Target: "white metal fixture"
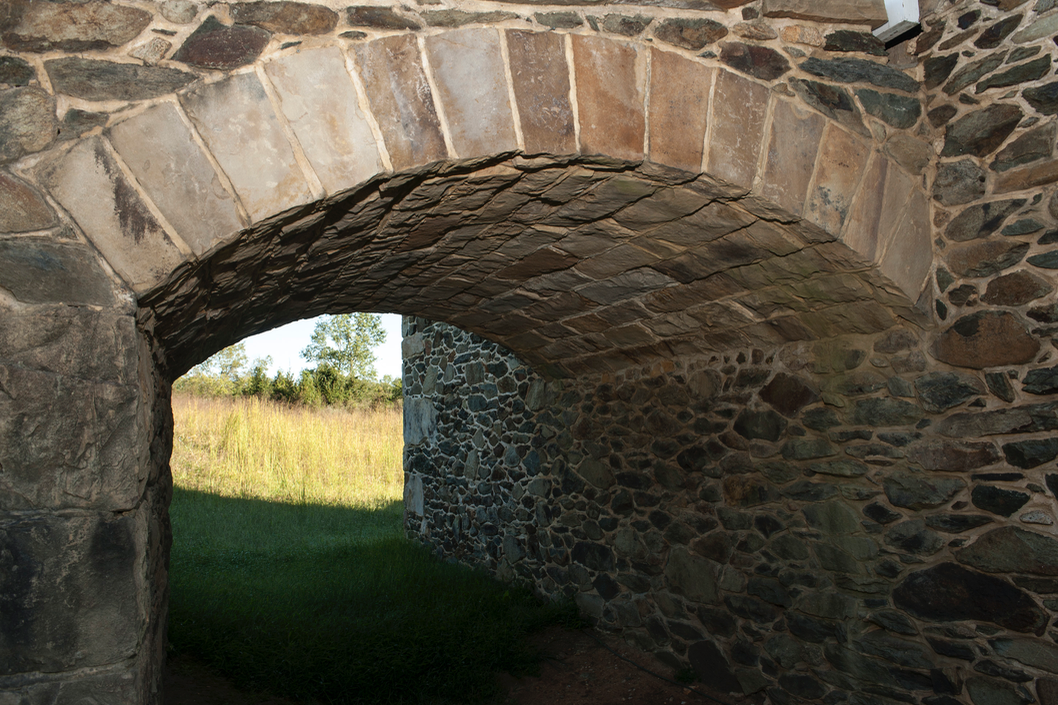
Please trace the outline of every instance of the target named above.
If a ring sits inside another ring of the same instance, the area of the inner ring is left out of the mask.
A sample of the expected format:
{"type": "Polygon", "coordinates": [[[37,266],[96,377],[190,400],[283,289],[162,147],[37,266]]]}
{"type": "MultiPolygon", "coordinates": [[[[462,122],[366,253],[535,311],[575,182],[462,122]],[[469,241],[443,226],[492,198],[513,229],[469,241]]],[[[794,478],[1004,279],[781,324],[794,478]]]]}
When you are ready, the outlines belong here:
{"type": "Polygon", "coordinates": [[[873,34],[885,43],[901,35],[919,25],[920,21],[918,0],[884,0],[888,18],[887,23],[874,30],[873,34]]]}

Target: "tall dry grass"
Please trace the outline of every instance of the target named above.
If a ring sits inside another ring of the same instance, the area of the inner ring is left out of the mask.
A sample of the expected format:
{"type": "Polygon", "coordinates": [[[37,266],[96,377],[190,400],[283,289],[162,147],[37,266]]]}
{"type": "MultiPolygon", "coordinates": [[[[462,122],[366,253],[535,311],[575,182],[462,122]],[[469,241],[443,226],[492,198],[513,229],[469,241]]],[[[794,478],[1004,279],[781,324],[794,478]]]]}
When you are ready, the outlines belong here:
{"type": "Polygon", "coordinates": [[[403,487],[402,452],[402,416],[400,406],[382,407],[374,410],[310,409],[293,407],[256,398],[215,398],[174,394],[175,438],[171,462],[175,487],[225,497],[366,508],[382,506],[401,499],[403,487]]]}

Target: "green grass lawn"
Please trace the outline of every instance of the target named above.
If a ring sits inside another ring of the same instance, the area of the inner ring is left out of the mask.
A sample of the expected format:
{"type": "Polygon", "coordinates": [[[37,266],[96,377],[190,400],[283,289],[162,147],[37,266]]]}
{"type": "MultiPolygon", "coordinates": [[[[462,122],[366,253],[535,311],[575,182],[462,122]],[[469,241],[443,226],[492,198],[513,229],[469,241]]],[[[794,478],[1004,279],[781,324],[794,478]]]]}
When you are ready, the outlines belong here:
{"type": "MultiPolygon", "coordinates": [[[[331,703],[473,702],[493,695],[497,671],[530,672],[536,656],[526,645],[527,634],[546,625],[576,619],[569,606],[540,605],[527,590],[498,583],[485,574],[439,560],[401,535],[402,505],[392,495],[390,476],[400,468],[359,474],[376,491],[338,487],[334,474],[353,479],[348,466],[304,471],[305,480],[272,483],[295,496],[318,497],[329,492],[355,499],[328,502],[253,495],[241,479],[225,479],[214,466],[231,465],[224,473],[239,473],[226,457],[231,448],[202,448],[201,441],[212,426],[204,413],[196,430],[181,422],[182,404],[198,404],[196,399],[177,403],[177,437],[189,447],[173,449],[175,490],[171,511],[174,539],[170,572],[170,645],[175,654],[191,654],[239,685],[293,698],[331,703]],[[212,453],[214,468],[183,461],[212,453]],[[202,489],[204,474],[211,474],[210,489],[202,489]]],[[[218,419],[246,430],[250,445],[268,433],[253,427],[252,412],[232,404],[220,407],[218,419]]]]}

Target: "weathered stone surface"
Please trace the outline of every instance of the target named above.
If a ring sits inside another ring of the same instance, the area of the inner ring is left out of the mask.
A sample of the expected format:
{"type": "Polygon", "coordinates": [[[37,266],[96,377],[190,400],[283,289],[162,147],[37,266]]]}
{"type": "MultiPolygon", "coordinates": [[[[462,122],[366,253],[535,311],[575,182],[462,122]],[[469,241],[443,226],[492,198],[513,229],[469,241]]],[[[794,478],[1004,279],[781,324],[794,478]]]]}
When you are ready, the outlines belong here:
{"type": "Polygon", "coordinates": [[[846,89],[815,81],[792,78],[788,85],[807,103],[839,123],[860,134],[866,136],[870,134],[862,120],[859,109],[854,103],[851,95],[846,89]]]}
{"type": "Polygon", "coordinates": [[[99,101],[110,100],[143,100],[169,94],[189,84],[197,78],[194,74],[170,68],[120,63],[71,57],[45,61],[45,68],[56,92],[87,100],[99,101]]]}
{"type": "Polygon", "coordinates": [[[380,128],[394,168],[398,170],[444,158],[447,152],[434,106],[432,94],[423,69],[417,45],[412,36],[392,36],[355,47],[355,51],[367,94],[380,128]]]}
{"type": "MultiPolygon", "coordinates": [[[[413,19],[398,13],[393,9],[388,7],[368,6],[353,6],[346,8],[346,23],[354,27],[369,27],[381,29],[402,30],[408,29],[413,30],[422,28],[420,23],[413,19]]],[[[578,17],[577,25],[581,24],[578,17]]]]}
{"type": "Polygon", "coordinates": [[[927,474],[902,471],[895,471],[883,481],[883,489],[891,504],[895,506],[918,510],[941,506],[949,501],[967,485],[959,478],[938,477],[927,474]]]}
{"type": "Polygon", "coordinates": [[[1025,469],[1033,468],[1053,460],[1058,456],[1058,439],[1035,439],[1004,444],[1003,451],[1008,463],[1013,466],[1025,469]]]}
{"type": "Polygon", "coordinates": [[[787,211],[797,214],[802,212],[825,123],[822,117],[802,109],[789,101],[777,101],[773,109],[771,136],[764,169],[758,188],[760,195],[776,203],[787,211]]]}
{"type": "Polygon", "coordinates": [[[1014,401],[1016,396],[1010,380],[1008,376],[1001,372],[993,372],[985,374],[987,387],[995,396],[1009,403],[1014,401]]]}
{"type": "Polygon", "coordinates": [[[1038,112],[1045,115],[1051,115],[1058,114],[1058,81],[1040,86],[1025,89],[1022,94],[1026,101],[1038,112]]]}
{"type": "Polygon", "coordinates": [[[1058,269],[1058,250],[1051,251],[1031,256],[1026,260],[1028,264],[1045,269],[1058,269]]]}
{"type": "Polygon", "coordinates": [[[939,166],[933,188],[933,198],[945,206],[957,205],[973,201],[985,194],[986,172],[974,160],[967,159],[959,161],[943,163],[939,166]]]}
{"type": "Polygon", "coordinates": [[[544,152],[555,154],[566,154],[576,151],[574,119],[569,97],[569,72],[564,51],[564,43],[559,35],[509,30],[507,36],[511,75],[526,151],[530,153],[544,152]]]}
{"type": "Polygon", "coordinates": [[[767,88],[727,71],[718,71],[712,106],[711,138],[707,151],[705,172],[733,184],[748,188],[756,175],[758,158],[760,153],[769,94],[767,88]]]}
{"type": "Polygon", "coordinates": [[[140,9],[98,1],[59,3],[37,1],[20,4],[20,12],[12,24],[0,27],[0,38],[6,47],[15,51],[41,52],[54,51],[78,52],[107,49],[125,44],[140,34],[151,21],[150,13],[140,9]]]}
{"type": "Polygon", "coordinates": [[[721,45],[720,59],[725,64],[736,70],[759,79],[767,81],[775,80],[789,71],[789,62],[778,52],[765,46],[750,45],[739,42],[726,42],[721,45]]]}
{"type": "Polygon", "coordinates": [[[198,87],[182,96],[181,102],[213,155],[229,178],[251,219],[256,221],[308,201],[311,193],[276,117],[263,87],[255,74],[240,74],[216,83],[198,87]],[[248,150],[246,125],[253,125],[253,150],[248,150]]]}
{"type": "Polygon", "coordinates": [[[932,147],[926,142],[905,133],[898,133],[893,135],[884,147],[885,154],[911,174],[922,174],[929,165],[934,155],[932,147]]]}
{"type": "Polygon", "coordinates": [[[1040,344],[1012,314],[1005,312],[983,311],[962,317],[938,337],[931,353],[939,360],[956,366],[976,369],[1015,364],[1023,364],[1034,359],[1040,348],[1040,344]]]}
{"type": "Polygon", "coordinates": [[[189,24],[194,20],[198,13],[198,7],[196,3],[191,0],[163,0],[160,5],[160,11],[162,16],[167,20],[176,24],[189,24]]]}
{"type": "Polygon", "coordinates": [[[923,410],[915,404],[899,399],[879,398],[856,400],[850,420],[853,425],[886,426],[896,426],[913,424],[923,417],[923,410]]]}
{"type": "Polygon", "coordinates": [[[0,84],[5,84],[9,86],[22,87],[27,85],[36,78],[36,71],[34,67],[24,60],[17,57],[5,56],[0,56],[0,84]]]}
{"type": "Polygon", "coordinates": [[[238,231],[242,226],[233,198],[222,186],[217,175],[171,103],[164,103],[112,127],[109,135],[113,145],[160,211],[194,252],[200,255],[221,239],[238,231]]]}
{"type": "Polygon", "coordinates": [[[604,38],[575,35],[573,41],[573,53],[576,66],[576,87],[579,112],[581,149],[583,153],[599,153],[630,160],[641,159],[643,155],[645,127],[644,100],[645,85],[637,68],[638,57],[635,49],[604,38]]]}
{"type": "Polygon", "coordinates": [[[108,120],[108,114],[84,111],[72,108],[65,113],[58,129],[58,138],[64,141],[76,139],[95,128],[104,126],[108,120]]]}
{"type": "Polygon", "coordinates": [[[713,20],[702,18],[695,19],[673,18],[662,21],[656,25],[654,31],[655,37],[665,42],[682,48],[696,51],[725,37],[729,31],[725,26],[713,20]]]}
{"type": "Polygon", "coordinates": [[[1006,193],[1014,191],[1019,191],[1058,182],[1058,160],[1047,160],[1037,164],[1008,171],[1000,174],[995,183],[993,190],[997,193],[1006,193]]]}
{"type": "Polygon", "coordinates": [[[962,242],[986,237],[997,231],[1007,217],[1025,204],[1025,199],[1013,199],[1015,200],[994,201],[969,207],[963,211],[950,222],[945,231],[947,239],[957,242],[962,242]]]}
{"type": "Polygon", "coordinates": [[[609,13],[601,18],[588,16],[589,24],[605,33],[616,34],[628,37],[634,37],[640,35],[653,20],[653,18],[642,15],[631,16],[613,13],[609,13]]]}
{"type": "Polygon", "coordinates": [[[940,515],[927,516],[924,520],[927,526],[948,533],[962,533],[993,522],[994,518],[983,515],[953,514],[938,514],[940,515]]]}
{"type": "Polygon", "coordinates": [[[984,385],[975,377],[966,374],[951,372],[947,373],[933,372],[916,379],[914,383],[924,408],[928,411],[935,413],[942,412],[959,405],[985,392],[984,385]]]}
{"type": "Polygon", "coordinates": [[[1051,60],[1049,56],[1043,56],[1000,73],[994,74],[977,84],[974,92],[978,94],[990,89],[1008,87],[1033,82],[1049,73],[1051,66],[1051,60]]]}
{"type": "Polygon", "coordinates": [[[238,2],[230,5],[232,19],[239,24],[253,25],[274,33],[297,35],[316,35],[329,33],[337,26],[338,14],[330,9],[319,5],[296,2],[281,1],[268,3],[254,2],[238,2]]]}
{"type": "Polygon", "coordinates": [[[893,592],[894,604],[917,617],[933,621],[952,621],[968,619],[991,622],[1015,631],[1042,634],[1047,622],[1046,613],[1024,592],[997,578],[972,571],[953,563],[942,563],[931,568],[910,574],[893,592]]]}
{"type": "Polygon", "coordinates": [[[991,640],[989,644],[998,655],[1015,660],[1025,665],[1058,674],[1058,647],[1041,640],[1018,638],[1000,638],[991,640]]]}
{"type": "Polygon", "coordinates": [[[998,148],[1014,130],[1024,115],[1020,108],[1014,105],[998,104],[967,114],[947,126],[944,146],[941,152],[942,157],[958,156],[968,154],[981,158],[990,154],[998,148]]]}
{"type": "Polygon", "coordinates": [[[869,53],[878,56],[886,56],[885,44],[871,33],[847,30],[838,30],[826,35],[824,49],[828,51],[869,53]]]}
{"type": "Polygon", "coordinates": [[[933,90],[944,83],[958,64],[959,58],[959,54],[952,54],[948,55],[934,56],[928,58],[923,62],[924,82],[925,87],[929,90],[933,90]]]}
{"type": "MultiPolygon", "coordinates": [[[[903,204],[901,217],[892,224],[886,237],[880,244],[884,248],[879,267],[880,271],[901,289],[910,300],[918,300],[931,268],[930,259],[933,254],[931,237],[929,204],[923,192],[915,190],[903,204]]],[[[888,208],[892,195],[897,197],[891,201],[891,207],[896,208],[901,190],[890,185],[884,206],[885,212],[894,212],[888,208]]],[[[892,170],[892,175],[901,174],[898,170],[892,170]]]]}
{"type": "Polygon", "coordinates": [[[1028,243],[1008,242],[991,240],[949,249],[948,262],[953,273],[965,277],[978,278],[992,276],[1019,263],[1023,259],[1029,248],[1028,243]]]}
{"type": "Polygon", "coordinates": [[[55,672],[120,662],[136,652],[147,619],[142,606],[140,578],[144,560],[146,532],[141,514],[110,516],[99,514],[64,517],[41,515],[14,518],[9,516],[0,524],[0,573],[5,577],[0,586],[8,626],[0,635],[0,673],[7,675],[28,672],[55,672]]]}
{"type": "Polygon", "coordinates": [[[676,592],[695,602],[710,604],[718,603],[719,597],[715,574],[715,563],[692,554],[684,547],[675,547],[670,552],[663,572],[669,583],[676,592]]]}
{"type": "Polygon", "coordinates": [[[1000,461],[1001,456],[995,445],[989,442],[966,442],[933,440],[919,442],[910,447],[907,454],[908,460],[918,464],[927,471],[961,472],[994,464],[1000,461]]]}
{"type": "Polygon", "coordinates": [[[979,485],[974,487],[971,496],[972,503],[979,508],[1002,516],[1009,517],[1027,503],[1030,497],[1024,493],[987,485],[979,485]]]}
{"type": "Polygon", "coordinates": [[[813,57],[806,60],[800,65],[803,70],[813,75],[844,83],[865,82],[883,88],[888,88],[911,93],[917,92],[919,86],[916,81],[898,70],[865,59],[844,58],[822,59],[813,57]]]}
{"type": "Polygon", "coordinates": [[[827,125],[820,146],[819,160],[813,182],[809,189],[805,207],[805,217],[834,235],[840,233],[851,207],[856,188],[866,163],[869,152],[865,144],[848,133],[831,125],[827,125]]]}
{"type": "Polygon", "coordinates": [[[730,665],[717,645],[711,641],[704,640],[692,644],[688,650],[688,659],[691,665],[700,678],[708,678],[718,691],[730,693],[741,693],[742,689],[739,681],[733,672],[730,665]]]}
{"type": "Polygon", "coordinates": [[[918,99],[912,97],[889,93],[884,93],[867,88],[857,90],[856,94],[864,108],[866,112],[897,128],[906,129],[915,125],[921,116],[922,107],[918,99]]]}
{"type": "Polygon", "coordinates": [[[0,285],[18,300],[26,304],[49,303],[65,303],[73,305],[111,306],[114,302],[113,286],[95,255],[88,249],[75,244],[64,244],[35,239],[0,240],[0,262],[4,264],[0,278],[0,285]]]}
{"type": "Polygon", "coordinates": [[[825,0],[821,2],[807,2],[803,0],[765,0],[763,7],[764,17],[790,17],[799,19],[856,24],[866,24],[876,28],[887,22],[887,14],[883,3],[876,0],[854,0],[850,2],[842,2],[835,0],[825,0]]]}
{"type": "Polygon", "coordinates": [[[1023,18],[1019,13],[1002,19],[992,24],[983,31],[974,42],[975,46],[981,49],[990,49],[999,46],[1006,37],[1017,28],[1023,18]]]}
{"type": "Polygon", "coordinates": [[[1012,526],[1005,526],[988,532],[971,545],[956,551],[956,557],[960,562],[990,573],[1024,573],[1049,576],[1058,575],[1058,541],[1051,537],[1012,526]]]}
{"type": "Polygon", "coordinates": [[[42,196],[30,185],[8,173],[0,172],[0,232],[19,233],[47,229],[56,224],[56,216],[42,196]]]}
{"type": "Polygon", "coordinates": [[[431,441],[436,438],[438,417],[436,408],[430,399],[419,397],[412,397],[405,402],[405,412],[403,416],[403,433],[406,445],[417,445],[427,440],[431,441]]]}
{"type": "Polygon", "coordinates": [[[502,11],[482,12],[469,12],[454,10],[423,11],[421,15],[429,26],[438,27],[457,28],[472,24],[491,24],[519,17],[514,13],[502,11]]]}
{"type": "Polygon", "coordinates": [[[991,164],[992,169],[999,172],[1007,171],[1012,168],[1050,157],[1053,151],[1058,127],[1052,122],[1035,128],[1026,132],[1001,150],[991,164]]]}
{"type": "Polygon", "coordinates": [[[26,87],[0,91],[0,163],[17,159],[29,153],[40,151],[54,140],[56,132],[55,98],[37,87],[26,87]]]}
{"type": "Polygon", "coordinates": [[[964,437],[980,435],[991,435],[1058,430],[1058,410],[1053,404],[1043,403],[983,412],[954,414],[938,424],[937,429],[941,434],[950,437],[964,437]]]}
{"type": "Polygon", "coordinates": [[[146,291],[166,276],[182,261],[183,255],[140,200],[97,136],[82,141],[60,158],[43,166],[39,176],[50,192],[70,214],[115,270],[138,292],[146,291]]]}
{"type": "Polygon", "coordinates": [[[582,26],[584,22],[578,14],[574,12],[551,12],[547,13],[535,13],[534,17],[539,24],[553,29],[568,29],[582,26]]]}
{"type": "Polygon", "coordinates": [[[1050,368],[1031,370],[1025,376],[1022,386],[1023,391],[1033,394],[1051,394],[1058,393],[1058,368],[1050,368]]]}
{"type": "Polygon", "coordinates": [[[649,142],[650,158],[654,161],[695,173],[701,171],[710,92],[716,72],[674,53],[655,50],[652,53],[650,102],[648,114],[651,131],[649,142]]]}
{"type": "Polygon", "coordinates": [[[265,71],[276,91],[281,109],[314,171],[328,193],[335,193],[367,180],[383,169],[371,127],[359,104],[357,93],[345,66],[345,58],[338,49],[329,47],[302,51],[265,63],[265,71]]]}
{"type": "MultiPolygon", "coordinates": [[[[1044,17],[1035,19],[1031,22],[1021,31],[1015,34],[1012,39],[1015,43],[1022,44],[1030,42],[1058,33],[1058,15],[1051,14],[1044,17]]],[[[1044,12],[1037,5],[1036,12],[1044,12]]]]}
{"type": "Polygon", "coordinates": [[[267,30],[247,25],[239,25],[225,26],[211,15],[189,36],[173,56],[173,60],[201,68],[227,70],[249,64],[256,60],[272,36],[267,30]]]}
{"type": "Polygon", "coordinates": [[[163,60],[172,47],[171,43],[159,37],[154,37],[148,42],[134,49],[130,54],[133,58],[141,59],[145,64],[152,66],[163,60]]]}
{"type": "Polygon", "coordinates": [[[980,60],[973,62],[956,72],[942,90],[947,94],[952,96],[977,81],[1000,66],[1007,55],[1007,51],[999,51],[991,54],[980,60]]]}
{"type": "Polygon", "coordinates": [[[797,377],[780,372],[759,392],[761,398],[785,416],[793,418],[803,407],[815,402],[819,399],[818,393],[803,380],[797,377]]]}
{"type": "Polygon", "coordinates": [[[771,410],[759,411],[742,410],[735,422],[733,428],[740,435],[749,440],[758,439],[772,441],[777,441],[787,424],[786,420],[771,410]]]}
{"type": "Polygon", "coordinates": [[[974,705],[1028,705],[1029,701],[1012,685],[1002,680],[986,677],[977,676],[967,679],[965,687],[974,705]]]}

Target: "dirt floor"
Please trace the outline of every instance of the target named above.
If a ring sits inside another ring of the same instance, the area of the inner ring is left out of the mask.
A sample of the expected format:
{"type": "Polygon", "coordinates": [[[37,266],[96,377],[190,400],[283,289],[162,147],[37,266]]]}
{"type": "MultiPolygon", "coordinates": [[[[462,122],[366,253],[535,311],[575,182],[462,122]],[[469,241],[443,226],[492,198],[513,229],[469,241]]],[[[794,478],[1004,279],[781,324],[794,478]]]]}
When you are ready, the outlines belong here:
{"type": "MultiPolygon", "coordinates": [[[[647,672],[652,671],[667,678],[672,678],[671,668],[616,638],[594,632],[570,631],[555,627],[534,636],[533,641],[544,655],[539,676],[516,678],[503,674],[498,678],[504,695],[493,705],[705,705],[710,704],[747,705],[748,700],[710,690],[708,684],[696,683],[689,687],[665,681],[647,672]]],[[[183,657],[171,661],[166,682],[166,705],[312,705],[264,695],[237,691],[227,680],[211,674],[203,665],[183,657]]]]}

